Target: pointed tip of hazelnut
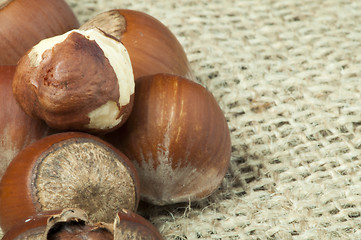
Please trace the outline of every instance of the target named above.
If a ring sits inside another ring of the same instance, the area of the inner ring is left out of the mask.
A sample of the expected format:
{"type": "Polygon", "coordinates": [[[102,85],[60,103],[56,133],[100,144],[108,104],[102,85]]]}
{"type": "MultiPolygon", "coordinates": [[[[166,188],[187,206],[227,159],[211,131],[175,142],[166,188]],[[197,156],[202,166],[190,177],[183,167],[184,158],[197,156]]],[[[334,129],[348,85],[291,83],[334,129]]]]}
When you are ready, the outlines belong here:
{"type": "Polygon", "coordinates": [[[132,62],[135,79],[140,77],[162,72],[169,73],[186,77],[190,79],[195,79],[187,57],[182,45],[168,27],[152,16],[140,11],[125,9],[115,9],[98,14],[82,25],[79,29],[87,29],[98,28],[120,40],[128,50],[132,62]]]}
{"type": "Polygon", "coordinates": [[[31,49],[20,60],[14,76],[13,87],[14,95],[22,108],[28,115],[44,120],[51,128],[62,130],[78,130],[92,132],[107,132],[119,127],[124,123],[131,111],[134,91],[134,78],[132,66],[127,50],[120,41],[98,29],[72,30],[64,34],[50,38],[41,41],[31,49]]]}
{"type": "Polygon", "coordinates": [[[125,30],[126,32],[126,21],[124,17],[118,10],[114,9],[99,14],[82,25],[79,29],[82,30],[87,30],[91,29],[98,28],[107,33],[111,35],[117,39],[120,40],[122,35],[125,30]]]}

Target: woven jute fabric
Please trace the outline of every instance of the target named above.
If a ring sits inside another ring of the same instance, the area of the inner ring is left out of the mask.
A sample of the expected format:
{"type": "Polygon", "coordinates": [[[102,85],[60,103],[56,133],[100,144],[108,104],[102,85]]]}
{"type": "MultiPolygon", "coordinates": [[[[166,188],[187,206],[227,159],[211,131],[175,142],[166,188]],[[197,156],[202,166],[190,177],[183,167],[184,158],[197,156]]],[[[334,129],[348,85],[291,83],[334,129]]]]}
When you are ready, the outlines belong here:
{"type": "Polygon", "coordinates": [[[361,1],[344,0],[177,0],[67,0],[82,23],[98,13],[115,8],[125,8],[143,11],[159,19],[174,33],[184,47],[197,81],[213,93],[228,121],[232,142],[232,154],[230,168],[219,190],[206,199],[196,202],[160,207],[141,204],[140,213],[154,224],[167,239],[361,239],[361,1]]]}

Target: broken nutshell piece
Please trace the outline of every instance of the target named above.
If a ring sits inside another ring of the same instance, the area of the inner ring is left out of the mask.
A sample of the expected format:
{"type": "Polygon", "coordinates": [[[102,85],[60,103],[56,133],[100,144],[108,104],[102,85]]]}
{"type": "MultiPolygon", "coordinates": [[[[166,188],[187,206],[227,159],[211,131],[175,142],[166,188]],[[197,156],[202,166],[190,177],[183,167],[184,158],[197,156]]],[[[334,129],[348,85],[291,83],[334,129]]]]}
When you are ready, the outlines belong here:
{"type": "Polygon", "coordinates": [[[84,30],[98,28],[120,40],[128,50],[133,67],[135,79],[145,76],[160,73],[167,73],[182,76],[193,81],[194,77],[189,62],[183,47],[174,34],[170,30],[170,29],[157,19],[143,12],[126,9],[114,9],[99,14],[92,18],[79,28],[84,30]]]}
{"type": "Polygon", "coordinates": [[[126,156],[109,144],[94,136],[85,133],[69,132],[48,136],[24,148],[12,161],[6,171],[0,183],[0,225],[5,232],[20,220],[40,212],[72,207],[81,208],[88,213],[90,219],[95,222],[112,222],[115,213],[124,208],[136,211],[139,201],[139,181],[135,168],[126,156]]]}
{"type": "Polygon", "coordinates": [[[22,239],[27,240],[35,240],[76,239],[113,239],[112,228],[111,229],[112,224],[98,224],[93,225],[88,222],[88,216],[83,210],[75,208],[70,208],[68,209],[58,210],[42,212],[24,219],[7,231],[2,240],[18,240],[22,239]],[[106,226],[109,225],[109,230],[106,226]]]}
{"type": "Polygon", "coordinates": [[[50,240],[64,240],[68,239],[79,240],[98,240],[113,240],[113,232],[112,225],[110,224],[99,223],[93,224],[89,221],[86,212],[80,209],[65,209],[58,215],[51,216],[48,220],[46,229],[43,235],[43,239],[50,240]]]}
{"type": "Polygon", "coordinates": [[[65,239],[94,240],[133,240],[137,239],[142,240],[162,240],[163,238],[157,229],[148,221],[139,215],[131,211],[125,210],[121,210],[121,212],[117,213],[113,224],[111,223],[94,223],[89,220],[85,211],[75,208],[69,208],[61,211],[45,212],[28,218],[15,226],[5,234],[2,240],[26,239],[39,240],[67,240],[65,239]]]}
{"type": "Polygon", "coordinates": [[[122,43],[109,35],[97,29],[85,30],[73,30],[61,35],[42,40],[30,50],[20,59],[14,76],[13,87],[14,96],[26,113],[32,117],[42,119],[52,128],[59,130],[73,130],[88,131],[94,133],[101,133],[113,130],[123,124],[129,115],[133,104],[134,86],[134,76],[128,53],[122,43]]]}

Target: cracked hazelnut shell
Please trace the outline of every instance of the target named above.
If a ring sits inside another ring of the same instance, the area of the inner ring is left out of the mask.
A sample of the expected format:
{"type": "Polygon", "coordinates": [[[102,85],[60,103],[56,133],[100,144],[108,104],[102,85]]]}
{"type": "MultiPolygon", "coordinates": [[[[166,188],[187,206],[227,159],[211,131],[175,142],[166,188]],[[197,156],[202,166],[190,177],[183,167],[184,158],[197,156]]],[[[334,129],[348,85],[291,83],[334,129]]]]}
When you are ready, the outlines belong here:
{"type": "Polygon", "coordinates": [[[93,222],[111,222],[116,212],[124,208],[136,211],[139,201],[139,182],[137,173],[133,165],[125,155],[111,145],[94,136],[85,133],[75,132],[67,132],[48,136],[39,140],[23,149],[12,161],[6,171],[0,183],[0,226],[5,232],[20,220],[40,212],[73,207],[82,208],[93,222]]]}
{"type": "Polygon", "coordinates": [[[136,92],[133,110],[128,120],[123,127],[105,136],[107,140],[126,154],[137,168],[141,183],[141,198],[153,204],[161,205],[198,200],[207,197],[219,187],[228,169],[231,151],[230,134],[225,116],[212,94],[201,85],[181,77],[167,74],[158,74],[137,79],[136,84],[136,92]]]}
{"type": "Polygon", "coordinates": [[[12,81],[15,71],[16,66],[0,66],[0,143],[0,180],[11,160],[23,149],[23,148],[37,140],[46,136],[48,131],[48,128],[44,122],[32,118],[25,114],[16,101],[13,95],[12,88],[12,81]]]}
{"type": "Polygon", "coordinates": [[[0,53],[0,65],[15,65],[18,61],[25,53],[29,49],[43,39],[64,33],[68,31],[79,27],[79,22],[69,6],[64,0],[0,0],[0,53]]]}
{"type": "Polygon", "coordinates": [[[154,225],[139,215],[131,211],[123,209],[115,215],[115,219],[113,224],[109,223],[94,223],[89,220],[85,211],[75,208],[66,209],[50,212],[46,212],[31,216],[15,226],[4,235],[3,240],[23,239],[44,240],[64,240],[68,239],[77,240],[75,239],[84,240],[130,240],[134,239],[153,240],[161,240],[163,239],[161,235],[154,225]]]}
{"type": "Polygon", "coordinates": [[[125,122],[132,108],[134,91],[134,78],[128,52],[119,41],[99,30],[93,29],[87,31],[73,30],[64,34],[43,40],[36,45],[23,56],[18,63],[14,77],[13,86],[14,96],[24,111],[31,117],[42,119],[53,129],[64,131],[68,130],[83,131],[95,133],[102,133],[113,130],[125,122]]]}
{"type": "Polygon", "coordinates": [[[133,66],[135,80],[141,77],[158,73],[166,73],[181,76],[193,80],[194,78],[187,56],[181,44],[176,37],[167,26],[154,17],[139,11],[124,9],[114,9],[99,14],[92,18],[81,26],[80,29],[87,29],[98,28],[113,36],[121,41],[127,49],[133,66]]]}

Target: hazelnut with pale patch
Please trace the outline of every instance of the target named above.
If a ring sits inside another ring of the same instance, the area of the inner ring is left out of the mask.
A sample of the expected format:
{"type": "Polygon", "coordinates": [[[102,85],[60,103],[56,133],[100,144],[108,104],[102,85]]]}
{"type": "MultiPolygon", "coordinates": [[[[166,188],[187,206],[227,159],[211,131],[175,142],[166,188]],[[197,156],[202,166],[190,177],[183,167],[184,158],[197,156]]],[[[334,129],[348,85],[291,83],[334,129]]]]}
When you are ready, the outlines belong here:
{"type": "Polygon", "coordinates": [[[40,42],[31,49],[20,59],[14,76],[13,87],[14,96],[26,113],[35,118],[43,119],[50,127],[60,130],[78,130],[94,132],[105,132],[113,130],[123,124],[129,115],[133,104],[134,86],[134,79],[132,67],[127,50],[120,41],[97,29],[89,30],[73,30],[61,35],[46,39],[40,42]]]}
{"type": "Polygon", "coordinates": [[[84,30],[97,28],[113,36],[121,41],[127,49],[129,53],[132,62],[135,79],[142,77],[159,73],[166,73],[181,76],[191,80],[195,79],[186,54],[181,44],[169,28],[157,19],[143,12],[126,9],[114,9],[101,13],[95,16],[81,26],[80,29],[84,30]]]}
{"type": "Polygon", "coordinates": [[[230,162],[231,148],[230,133],[226,119],[221,109],[212,94],[199,84],[184,78],[168,74],[157,74],[143,77],[136,80],[136,92],[133,110],[127,122],[120,128],[106,135],[107,140],[122,151],[135,165],[139,173],[141,185],[141,196],[144,200],[158,205],[162,205],[199,200],[209,196],[219,187],[227,171],[230,162]]]}

